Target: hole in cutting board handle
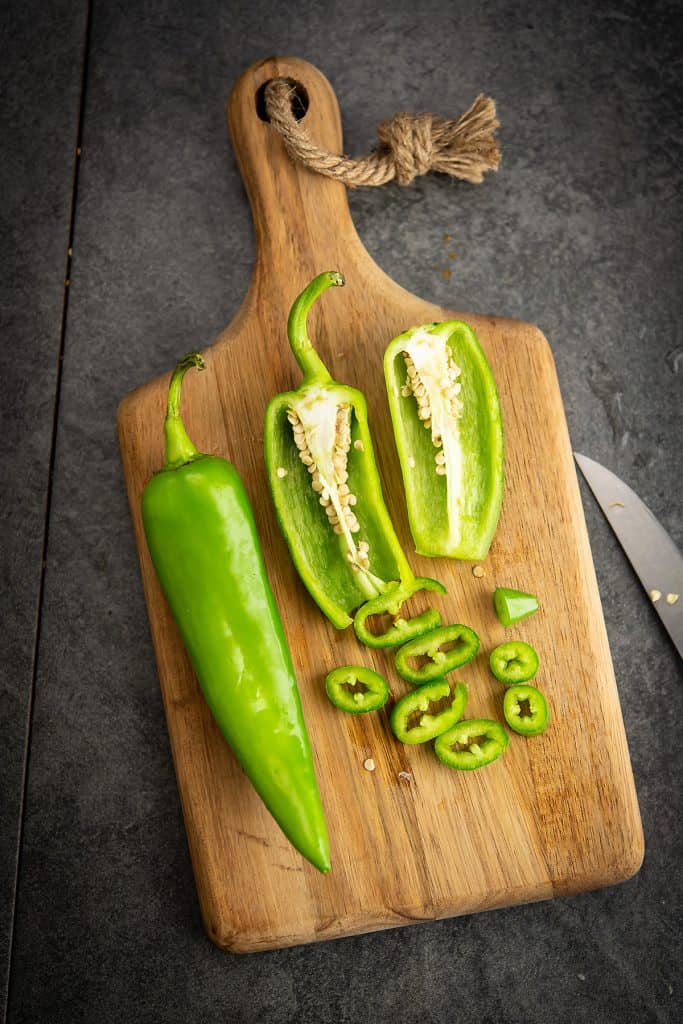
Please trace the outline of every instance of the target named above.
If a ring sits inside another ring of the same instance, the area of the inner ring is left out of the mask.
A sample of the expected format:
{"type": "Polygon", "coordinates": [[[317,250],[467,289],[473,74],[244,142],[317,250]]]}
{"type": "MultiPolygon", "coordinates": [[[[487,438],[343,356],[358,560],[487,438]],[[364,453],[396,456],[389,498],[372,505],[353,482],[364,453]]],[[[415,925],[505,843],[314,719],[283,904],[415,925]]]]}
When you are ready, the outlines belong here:
{"type": "MultiPolygon", "coordinates": [[[[292,98],[292,111],[297,121],[302,120],[308,110],[309,104],[309,99],[307,91],[301,83],[291,78],[286,78],[285,81],[293,88],[294,92],[292,98]]],[[[266,110],[265,101],[265,90],[271,79],[260,86],[256,93],[256,110],[259,118],[268,124],[269,118],[266,110]]]]}

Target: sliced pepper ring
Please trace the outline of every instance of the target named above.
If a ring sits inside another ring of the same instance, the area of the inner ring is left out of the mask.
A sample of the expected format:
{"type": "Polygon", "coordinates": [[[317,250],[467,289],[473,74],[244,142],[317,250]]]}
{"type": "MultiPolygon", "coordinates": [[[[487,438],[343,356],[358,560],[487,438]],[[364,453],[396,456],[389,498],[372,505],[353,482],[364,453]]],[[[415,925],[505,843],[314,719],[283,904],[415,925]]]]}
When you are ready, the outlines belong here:
{"type": "Polygon", "coordinates": [[[390,717],[391,727],[397,739],[406,744],[420,744],[433,739],[453,726],[464,714],[467,698],[467,686],[463,683],[458,683],[452,688],[446,680],[439,680],[404,695],[393,707],[390,717]]]}
{"type": "Polygon", "coordinates": [[[325,684],[328,697],[337,708],[351,714],[357,714],[377,710],[385,704],[389,696],[389,688],[385,679],[378,673],[366,667],[349,665],[336,668],[327,675],[325,684]]]}
{"type": "Polygon", "coordinates": [[[402,646],[395,655],[395,664],[398,672],[405,679],[417,685],[430,682],[467,663],[477,654],[480,644],[479,638],[473,630],[463,624],[453,624],[438,628],[402,646]],[[426,662],[417,668],[409,662],[414,658],[427,658],[426,662]],[[449,645],[449,649],[445,651],[441,649],[445,645],[449,645]]]}
{"type": "Polygon", "coordinates": [[[440,760],[449,767],[460,770],[473,770],[493,762],[505,751],[509,742],[509,737],[506,731],[497,721],[483,719],[473,719],[459,722],[435,740],[435,751],[440,760]]]}
{"type": "Polygon", "coordinates": [[[354,618],[354,629],[359,640],[368,646],[375,648],[398,646],[435,629],[441,624],[441,614],[435,609],[430,608],[419,614],[410,618],[400,616],[401,607],[410,597],[421,591],[431,591],[443,594],[447,591],[441,583],[429,578],[415,578],[411,581],[396,582],[380,596],[368,601],[360,607],[354,618]],[[375,615],[388,615],[393,617],[393,623],[383,633],[374,633],[370,628],[368,620],[375,615]]]}
{"type": "Polygon", "coordinates": [[[489,660],[491,671],[495,678],[506,685],[512,685],[525,682],[534,677],[539,667],[539,656],[533,647],[524,641],[512,640],[499,645],[491,651],[489,660]]]}
{"type": "Polygon", "coordinates": [[[521,684],[509,687],[504,693],[503,710],[505,719],[509,727],[521,735],[530,736],[540,735],[546,730],[549,722],[549,713],[547,701],[542,693],[534,686],[521,684]]]}

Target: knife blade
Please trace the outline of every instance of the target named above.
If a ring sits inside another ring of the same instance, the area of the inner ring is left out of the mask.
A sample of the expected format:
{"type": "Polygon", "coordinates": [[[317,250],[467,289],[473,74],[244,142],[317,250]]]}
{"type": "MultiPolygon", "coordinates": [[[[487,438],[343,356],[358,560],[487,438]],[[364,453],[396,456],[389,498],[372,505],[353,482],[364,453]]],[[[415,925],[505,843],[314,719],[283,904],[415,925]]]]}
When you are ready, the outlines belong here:
{"type": "Polygon", "coordinates": [[[681,657],[683,658],[683,557],[671,538],[646,505],[620,478],[595,461],[579,453],[574,453],[575,459],[592,492],[643,586],[649,595],[654,607],[681,657]]]}

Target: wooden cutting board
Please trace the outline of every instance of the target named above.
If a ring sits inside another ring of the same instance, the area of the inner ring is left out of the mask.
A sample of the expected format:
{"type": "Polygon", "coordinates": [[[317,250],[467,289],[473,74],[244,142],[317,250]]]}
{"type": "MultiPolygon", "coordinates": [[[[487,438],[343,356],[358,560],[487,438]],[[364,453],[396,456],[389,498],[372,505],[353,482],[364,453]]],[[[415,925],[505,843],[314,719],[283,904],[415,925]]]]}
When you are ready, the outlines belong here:
{"type": "Polygon", "coordinates": [[[251,951],[325,939],[587,890],[619,882],[637,871],[643,856],[642,831],[620,708],[560,393],[550,348],[538,328],[521,322],[443,309],[402,290],[373,263],[354,231],[343,186],[292,164],[276,132],[257,113],[257,90],[273,76],[291,77],[304,87],[310,104],[304,122],[314,139],[333,152],[342,152],[339,108],[330,85],[319,71],[298,59],[276,58],[252,66],[235,84],[228,105],[230,130],[254,216],[258,253],[249,293],[231,323],[206,352],[207,372],[187,375],[182,405],[189,433],[199,448],[233,460],[251,497],[270,577],[292,651],[331,837],[332,873],[323,877],[293,849],[263,807],[211,718],[158,585],[144,539],[139,506],[144,484],[163,462],[163,422],[168,376],[152,381],[122,399],[118,419],[120,445],[172,750],[203,919],[210,939],[227,950],[251,951]],[[546,735],[529,740],[513,734],[507,752],[496,763],[474,773],[456,773],[439,764],[431,747],[403,747],[390,733],[387,710],[354,718],[332,708],[324,693],[324,675],[340,663],[363,663],[387,675],[394,699],[409,689],[394,672],[391,653],[364,649],[350,630],[338,632],[323,618],[297,577],[275,519],[264,468],[261,430],[266,403],[273,394],[296,387],[301,379],[285,338],[289,304],[313,276],[328,268],[343,271],[347,287],[326,292],[311,314],[311,333],[334,377],[365,391],[387,503],[416,574],[437,577],[449,590],[439,603],[444,622],[467,622],[483,639],[480,655],[455,675],[470,687],[468,716],[502,718],[501,688],[488,671],[488,651],[505,638],[525,638],[541,653],[537,683],[549,698],[554,720],[546,735]],[[506,490],[500,526],[480,579],[466,563],[421,558],[413,554],[383,381],[382,356],[387,341],[410,325],[460,316],[474,326],[492,365],[500,391],[506,440],[506,490]],[[491,598],[496,584],[536,592],[541,613],[505,632],[495,619],[491,598]]]}

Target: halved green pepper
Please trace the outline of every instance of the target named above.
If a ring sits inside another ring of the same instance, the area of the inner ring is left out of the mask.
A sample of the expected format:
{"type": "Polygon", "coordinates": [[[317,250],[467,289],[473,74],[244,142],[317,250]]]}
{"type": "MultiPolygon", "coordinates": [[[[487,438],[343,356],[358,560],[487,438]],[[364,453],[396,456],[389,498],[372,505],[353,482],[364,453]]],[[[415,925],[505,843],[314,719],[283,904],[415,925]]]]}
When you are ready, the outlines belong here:
{"type": "Polygon", "coordinates": [[[425,585],[414,577],[398,539],[384,502],[368,424],[366,402],[360,390],[334,382],[307,335],[307,317],[312,304],[329,286],[343,286],[344,278],[337,272],[327,272],[317,276],[295,300],[288,319],[288,340],[305,379],[300,389],[275,396],[267,407],[265,423],[265,462],[277,516],[298,573],[316,603],[337,629],[351,625],[352,613],[367,601],[375,600],[392,591],[390,602],[395,604],[397,582],[404,600],[425,585]]]}
{"type": "Polygon", "coordinates": [[[386,349],[384,363],[387,391],[396,443],[403,476],[410,527],[417,550],[422,555],[470,559],[485,558],[497,525],[503,496],[503,434],[499,398],[491,368],[472,328],[464,322],[454,320],[414,327],[395,338],[386,349]]]}
{"type": "Polygon", "coordinates": [[[467,686],[457,682],[453,688],[446,680],[438,680],[404,695],[394,706],[390,715],[391,727],[397,739],[406,744],[420,744],[433,739],[453,726],[464,714],[467,698],[467,686]]]}
{"type": "Polygon", "coordinates": [[[330,871],[329,841],[292,662],[275,601],[269,584],[249,500],[235,467],[221,457],[201,454],[187,436],[180,415],[181,380],[190,367],[205,368],[200,354],[192,353],[179,362],[171,378],[165,424],[166,465],[149,480],[142,495],[142,516],[149,550],[163,590],[187,650],[203,694],[220,729],[264,803],[293,845],[322,872],[330,871]]]}
{"type": "Polygon", "coordinates": [[[504,716],[509,727],[521,735],[530,736],[539,735],[545,731],[548,725],[549,715],[547,702],[543,694],[534,686],[522,684],[511,686],[505,691],[503,703],[504,716]]]}
{"type": "Polygon", "coordinates": [[[339,709],[352,714],[364,713],[377,710],[385,704],[389,696],[389,688],[387,682],[379,673],[363,666],[340,666],[329,673],[326,678],[326,692],[331,702],[339,709]]]}
{"type": "Polygon", "coordinates": [[[535,595],[507,588],[497,587],[494,592],[493,601],[496,614],[501,624],[506,627],[524,619],[536,612],[539,607],[539,602],[535,595]]]}
{"type": "Polygon", "coordinates": [[[467,663],[477,654],[480,644],[477,634],[470,628],[461,624],[454,624],[438,628],[402,646],[395,655],[395,663],[397,670],[402,677],[410,682],[419,685],[430,682],[467,663]],[[415,661],[423,662],[418,665],[410,662],[415,661]]]}
{"type": "Polygon", "coordinates": [[[503,726],[492,720],[475,719],[461,721],[436,738],[435,751],[440,760],[449,767],[460,770],[473,770],[493,762],[505,751],[509,742],[509,737],[503,726]]]}

